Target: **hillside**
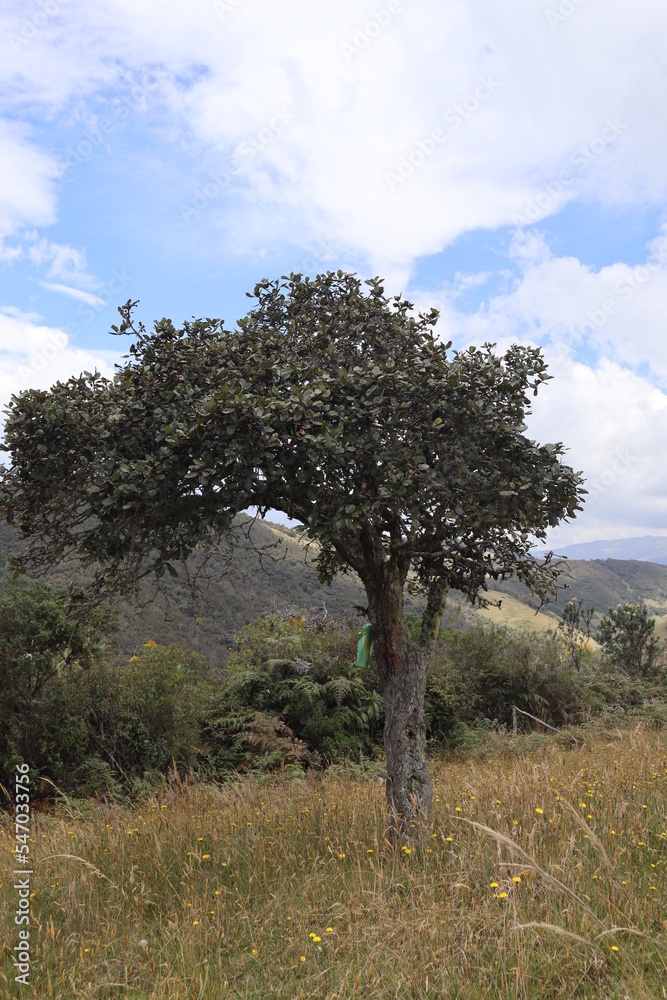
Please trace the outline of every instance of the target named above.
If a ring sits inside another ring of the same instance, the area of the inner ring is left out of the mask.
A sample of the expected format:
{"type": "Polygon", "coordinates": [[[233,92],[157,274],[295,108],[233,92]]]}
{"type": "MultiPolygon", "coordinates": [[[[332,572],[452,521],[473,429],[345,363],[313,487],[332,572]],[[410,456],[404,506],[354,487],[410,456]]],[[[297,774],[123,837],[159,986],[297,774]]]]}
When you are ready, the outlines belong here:
{"type": "MultiPolygon", "coordinates": [[[[637,603],[644,601],[655,615],[667,615],[667,567],[658,564],[633,560],[606,560],[569,560],[561,582],[567,585],[566,589],[559,591],[558,600],[547,606],[549,611],[560,613],[567,602],[574,598],[583,599],[587,605],[594,605],[598,617],[607,612],[608,608],[624,602],[637,603]]],[[[512,580],[499,584],[491,584],[491,588],[508,594],[525,604],[537,608],[538,602],[520,582],[512,580]]]]}
{"type": "MultiPolygon", "coordinates": [[[[306,553],[304,545],[294,531],[282,526],[257,522],[253,528],[254,545],[260,549],[271,545],[261,562],[247,543],[241,543],[235,551],[233,564],[229,567],[223,553],[211,558],[206,579],[200,579],[200,593],[193,595],[180,566],[178,579],[166,578],[162,581],[164,595],[155,595],[155,584],[145,584],[138,602],[121,602],[122,627],[118,639],[120,650],[128,655],[150,638],[163,644],[175,644],[202,652],[213,666],[221,666],[226,660],[227,650],[242,627],[272,606],[290,604],[299,607],[311,607],[325,603],[329,614],[336,618],[354,615],[355,605],[365,605],[365,595],[356,576],[339,576],[329,588],[319,583],[312,561],[314,552],[306,553]]],[[[17,533],[5,523],[0,523],[0,567],[6,567],[8,555],[21,548],[17,533]]],[[[75,567],[60,566],[49,572],[45,578],[55,586],[66,587],[74,579],[78,580],[75,567]]]]}
{"type": "MultiPolygon", "coordinates": [[[[261,563],[247,542],[239,545],[230,566],[223,553],[211,558],[207,580],[200,580],[200,591],[194,597],[180,567],[178,579],[163,579],[163,594],[155,595],[154,585],[145,584],[139,601],[119,603],[122,625],[118,640],[121,653],[129,655],[151,638],[165,645],[175,644],[202,652],[212,666],[223,666],[236,635],[244,625],[275,605],[308,608],[325,604],[330,617],[345,618],[355,614],[355,606],[365,606],[365,594],[355,574],[337,577],[330,587],[320,584],[313,564],[314,548],[307,552],[300,536],[289,527],[259,521],[253,527],[254,544],[259,548],[269,548],[261,563]]],[[[603,560],[569,561],[565,581],[570,586],[536,616],[537,600],[517,581],[490,585],[491,597],[502,597],[502,606],[474,612],[458,593],[450,594],[444,624],[459,625],[481,616],[484,620],[513,627],[525,627],[543,631],[553,627],[564,604],[573,597],[583,598],[587,604],[594,604],[600,614],[626,600],[635,603],[644,600],[658,618],[658,632],[667,636],[667,567],[638,561],[603,560]]],[[[5,523],[0,523],[0,568],[6,566],[8,555],[21,547],[16,532],[5,523]]],[[[55,586],[66,587],[76,576],[76,568],[59,566],[45,577],[55,586]]],[[[406,610],[418,613],[422,602],[406,594],[406,610]]]]}
{"type": "Polygon", "coordinates": [[[635,537],[610,540],[599,540],[567,546],[558,550],[558,554],[573,560],[605,560],[609,559],[624,560],[636,560],[667,565],[667,536],[654,536],[635,537]]]}
{"type": "MultiPolygon", "coordinates": [[[[315,546],[308,550],[297,532],[284,526],[258,521],[251,530],[255,548],[266,550],[261,561],[246,541],[237,545],[231,565],[223,552],[213,556],[194,596],[180,565],[178,580],[166,576],[161,583],[163,594],[156,593],[154,582],[144,585],[139,600],[118,602],[122,625],[117,640],[121,653],[130,655],[150,638],[164,645],[174,644],[201,652],[212,666],[224,666],[229,648],[242,627],[272,607],[290,605],[300,609],[325,605],[330,618],[342,619],[355,615],[355,606],[366,606],[366,595],[356,574],[339,575],[329,587],[320,583],[313,563],[315,546]]],[[[19,551],[21,544],[16,531],[4,522],[0,522],[0,571],[6,567],[8,556],[19,551]]],[[[66,588],[72,581],[81,582],[76,566],[57,566],[44,577],[55,586],[66,588]]],[[[420,611],[421,601],[406,594],[406,610],[420,611]]],[[[190,573],[196,569],[195,562],[188,563],[190,573]]]]}
{"type": "Polygon", "coordinates": [[[510,595],[502,596],[501,608],[491,607],[479,610],[476,613],[484,620],[497,625],[504,625],[512,629],[520,629],[527,628],[535,631],[544,632],[554,629],[558,623],[558,616],[547,607],[536,613],[535,608],[510,595]]]}

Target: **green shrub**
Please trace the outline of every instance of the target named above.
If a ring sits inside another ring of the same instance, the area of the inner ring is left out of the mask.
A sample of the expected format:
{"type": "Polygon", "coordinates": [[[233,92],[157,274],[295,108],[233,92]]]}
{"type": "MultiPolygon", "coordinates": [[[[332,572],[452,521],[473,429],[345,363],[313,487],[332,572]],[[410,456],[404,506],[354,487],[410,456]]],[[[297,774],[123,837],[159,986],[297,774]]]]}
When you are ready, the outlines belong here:
{"type": "Polygon", "coordinates": [[[660,650],[660,644],[655,635],[655,621],[651,618],[645,605],[634,605],[626,602],[615,609],[609,607],[608,614],[603,616],[597,636],[597,640],[601,645],[609,662],[634,677],[644,677],[651,673],[656,666],[660,650]]]}
{"type": "Polygon", "coordinates": [[[208,769],[266,769],[297,761],[295,746],[299,749],[298,760],[303,763],[323,763],[374,756],[382,736],[382,700],[372,665],[365,669],[353,667],[360,630],[357,622],[348,627],[332,624],[308,630],[303,619],[297,615],[285,621],[279,616],[259,620],[245,627],[238,639],[238,648],[230,653],[227,678],[209,710],[209,719],[204,734],[208,769]],[[257,752],[259,745],[258,726],[264,741],[262,754],[257,752]]]}
{"type": "Polygon", "coordinates": [[[4,579],[0,591],[0,782],[6,786],[16,764],[23,761],[36,767],[52,754],[56,771],[71,748],[82,736],[81,716],[63,718],[53,746],[48,720],[59,680],[73,664],[88,668],[105,656],[107,640],[117,627],[116,615],[107,607],[103,606],[80,612],[73,607],[67,593],[56,591],[48,584],[20,577],[4,579]]]}
{"type": "Polygon", "coordinates": [[[108,763],[115,777],[129,792],[137,780],[150,781],[153,772],[165,772],[173,763],[179,771],[186,771],[197,764],[199,735],[205,718],[205,707],[214,687],[205,660],[199,654],[172,647],[168,648],[150,642],[127,663],[100,662],[87,670],[79,668],[68,673],[62,696],[77,717],[84,716],[86,723],[86,753],[108,763]]]}
{"type": "Polygon", "coordinates": [[[498,725],[511,726],[513,705],[555,726],[578,719],[596,701],[591,688],[591,674],[584,668],[576,675],[566,665],[561,644],[554,635],[510,630],[506,627],[478,623],[462,631],[448,630],[442,633],[433,661],[427,670],[425,704],[428,735],[431,740],[455,746],[467,738],[461,727],[485,719],[498,725]]]}
{"type": "MultiPolygon", "coordinates": [[[[100,657],[83,667],[80,661],[69,662],[46,680],[37,699],[33,700],[30,712],[22,718],[20,758],[65,791],[83,794],[146,794],[174,764],[182,773],[198,765],[200,736],[214,682],[201,655],[149,643],[126,663],[100,657]]],[[[6,758],[5,767],[12,765],[11,758],[6,758]]]]}

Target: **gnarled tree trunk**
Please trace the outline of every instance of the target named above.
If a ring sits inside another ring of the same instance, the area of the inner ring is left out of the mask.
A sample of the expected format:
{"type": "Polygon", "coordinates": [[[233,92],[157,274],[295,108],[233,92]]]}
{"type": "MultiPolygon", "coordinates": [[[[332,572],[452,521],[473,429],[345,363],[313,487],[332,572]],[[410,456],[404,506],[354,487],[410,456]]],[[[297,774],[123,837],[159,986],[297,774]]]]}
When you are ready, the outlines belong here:
{"type": "Polygon", "coordinates": [[[433,789],[425,759],[426,729],[424,715],[425,660],[422,649],[409,639],[403,620],[403,580],[399,572],[385,575],[379,587],[367,587],[375,654],[384,696],[385,724],[384,737],[387,765],[386,791],[389,829],[395,837],[410,833],[411,824],[418,826],[431,820],[433,789]]]}
{"type": "Polygon", "coordinates": [[[426,730],[424,712],[425,661],[420,647],[407,640],[402,666],[388,673],[384,681],[385,718],[384,739],[387,764],[387,804],[390,829],[399,834],[407,832],[413,822],[418,825],[431,819],[433,788],[425,759],[426,730]]]}

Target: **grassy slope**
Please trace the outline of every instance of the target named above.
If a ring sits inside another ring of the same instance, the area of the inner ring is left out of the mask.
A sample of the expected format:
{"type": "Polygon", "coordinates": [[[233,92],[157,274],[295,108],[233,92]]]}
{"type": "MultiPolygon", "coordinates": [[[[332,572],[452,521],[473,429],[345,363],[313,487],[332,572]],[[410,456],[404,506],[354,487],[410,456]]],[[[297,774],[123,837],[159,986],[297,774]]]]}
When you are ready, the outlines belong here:
{"type": "Polygon", "coordinates": [[[663,615],[656,618],[656,636],[663,641],[667,641],[667,615],[663,615]]]}
{"type": "MultiPolygon", "coordinates": [[[[395,852],[385,844],[384,791],[372,774],[354,777],[340,770],[307,780],[243,780],[220,788],[172,783],[160,797],[129,810],[85,804],[34,817],[31,850],[37,861],[33,878],[31,995],[46,1000],[132,996],[137,1000],[246,998],[454,998],[468,1000],[490,997],[656,1000],[667,981],[667,755],[663,733],[615,728],[580,736],[497,737],[487,757],[434,761],[435,823],[422,842],[395,852]]],[[[0,817],[0,940],[0,996],[15,997],[11,952],[14,941],[13,828],[7,815],[0,817]]]]}
{"type": "MultiPolygon", "coordinates": [[[[194,602],[184,579],[163,581],[168,603],[162,597],[149,604],[153,591],[146,585],[140,605],[122,604],[123,624],[118,641],[122,652],[129,655],[150,638],[165,645],[176,644],[202,652],[213,666],[221,666],[237,632],[246,624],[275,604],[309,608],[324,602],[331,616],[341,618],[353,615],[355,605],[365,605],[365,594],[355,575],[339,576],[329,588],[319,583],[312,561],[315,546],[308,555],[298,534],[278,525],[258,522],[253,530],[257,547],[278,543],[261,566],[256,555],[244,544],[237,549],[233,566],[228,569],[222,556],[211,560],[211,580],[194,602]]],[[[602,611],[621,602],[645,600],[657,615],[667,614],[667,567],[633,561],[607,560],[569,563],[570,588],[539,615],[533,614],[537,603],[523,586],[512,580],[498,587],[504,595],[501,608],[478,612],[484,619],[513,627],[519,625],[540,630],[554,627],[553,616],[573,597],[578,597],[602,611]]],[[[16,533],[8,526],[0,522],[0,567],[10,552],[18,551],[16,533]]],[[[47,576],[54,585],[68,586],[72,573],[60,566],[47,576]]],[[[406,595],[406,610],[419,611],[419,602],[406,595]]],[[[455,593],[450,599],[450,608],[461,604],[455,593]]],[[[659,626],[667,638],[667,619],[659,626]]],[[[470,619],[472,613],[466,608],[461,616],[470,619]]]]}
{"type": "MultiPolygon", "coordinates": [[[[247,545],[240,545],[236,552],[233,566],[228,569],[222,556],[211,559],[209,581],[200,583],[204,592],[194,601],[182,574],[178,580],[167,578],[162,582],[167,600],[158,596],[154,603],[147,603],[155,591],[151,585],[144,586],[139,604],[122,603],[123,626],[119,638],[120,649],[125,653],[131,653],[150,638],[165,645],[175,644],[200,651],[216,666],[224,662],[227,649],[243,626],[275,604],[309,607],[325,603],[330,614],[335,618],[353,615],[355,605],[365,604],[365,595],[358,580],[351,576],[339,576],[329,588],[319,583],[314,566],[305,560],[313,558],[313,549],[307,556],[297,535],[289,530],[259,522],[252,529],[256,547],[274,546],[261,563],[247,545]]],[[[16,535],[6,524],[0,523],[0,565],[5,564],[7,555],[18,550],[16,535]]],[[[62,566],[49,573],[47,579],[56,586],[68,586],[73,574],[62,566]]]]}
{"type": "Polygon", "coordinates": [[[527,628],[542,632],[555,629],[559,619],[553,614],[541,612],[536,612],[534,608],[509,595],[504,595],[501,599],[501,608],[491,607],[479,610],[478,614],[485,620],[498,625],[505,625],[510,628],[527,628]]]}
{"type": "MultiPolygon", "coordinates": [[[[610,560],[568,561],[567,572],[561,581],[568,584],[568,588],[560,592],[558,600],[549,606],[558,613],[571,598],[583,599],[587,605],[594,605],[599,614],[607,613],[608,608],[624,602],[637,603],[643,600],[658,614],[667,613],[667,567],[646,562],[610,560]]],[[[516,581],[508,581],[495,587],[529,605],[537,606],[536,600],[532,598],[524,586],[516,581]]]]}

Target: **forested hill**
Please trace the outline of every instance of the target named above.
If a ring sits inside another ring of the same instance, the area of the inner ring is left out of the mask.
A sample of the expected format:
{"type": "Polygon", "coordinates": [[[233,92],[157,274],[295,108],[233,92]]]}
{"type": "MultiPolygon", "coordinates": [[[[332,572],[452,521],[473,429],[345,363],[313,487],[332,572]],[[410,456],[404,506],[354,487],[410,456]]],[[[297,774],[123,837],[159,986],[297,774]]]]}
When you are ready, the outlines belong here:
{"type": "MultiPolygon", "coordinates": [[[[596,608],[596,617],[607,612],[609,608],[625,602],[634,603],[645,602],[653,614],[660,615],[667,614],[667,566],[635,560],[567,560],[567,568],[561,579],[562,583],[567,585],[567,589],[559,591],[558,601],[548,606],[559,614],[567,602],[573,598],[581,599],[596,608]]],[[[510,594],[530,606],[537,607],[538,603],[530,594],[524,586],[516,581],[507,581],[493,588],[510,594]]]]}
{"type": "MultiPolygon", "coordinates": [[[[314,550],[307,553],[296,532],[281,526],[257,521],[252,530],[253,543],[257,549],[273,545],[260,562],[248,543],[239,544],[230,567],[222,554],[211,558],[208,568],[208,580],[200,579],[201,593],[193,603],[192,592],[180,566],[178,580],[165,576],[161,582],[168,601],[159,595],[154,602],[148,603],[155,591],[155,585],[147,583],[143,589],[141,601],[120,604],[123,622],[118,640],[122,652],[130,653],[150,639],[165,645],[173,644],[202,652],[213,666],[225,663],[227,650],[242,627],[272,606],[290,604],[304,609],[325,603],[329,614],[336,618],[353,615],[355,605],[365,605],[365,593],[355,576],[339,576],[330,587],[320,584],[312,562],[314,550]]],[[[20,544],[16,530],[0,521],[0,566],[6,566],[8,555],[19,550],[20,544]]],[[[55,586],[67,587],[72,579],[72,568],[58,567],[47,574],[46,579],[55,586]]]]}
{"type": "MultiPolygon", "coordinates": [[[[240,544],[230,568],[222,555],[211,558],[208,583],[201,581],[202,591],[195,601],[181,571],[178,580],[166,577],[162,581],[168,604],[160,595],[153,603],[154,586],[146,584],[140,603],[121,604],[122,628],[118,641],[122,652],[129,655],[149,639],[166,645],[175,644],[202,652],[212,665],[221,666],[226,660],[227,651],[241,627],[275,605],[311,608],[324,602],[331,617],[342,618],[353,615],[356,607],[366,605],[365,593],[355,575],[339,576],[330,587],[320,584],[313,564],[314,548],[308,553],[297,533],[285,527],[260,521],[252,527],[255,547],[274,545],[261,564],[248,543],[240,544]]],[[[667,614],[667,567],[638,561],[597,560],[593,561],[568,561],[567,581],[570,586],[548,610],[559,612],[571,597],[582,598],[602,613],[624,601],[645,601],[655,615],[667,614]]],[[[0,521],[0,567],[6,566],[8,555],[20,547],[16,531],[0,521]]],[[[538,603],[520,583],[512,581],[493,587],[534,608],[538,603]]],[[[46,577],[54,586],[67,587],[72,579],[72,570],[59,566],[46,577]]],[[[504,607],[494,621],[510,621],[517,608],[504,607]]],[[[418,612],[420,603],[406,594],[406,609],[418,612]]],[[[460,600],[454,593],[449,600],[450,611],[460,600]]],[[[524,617],[528,626],[537,625],[530,613],[524,617]]]]}

